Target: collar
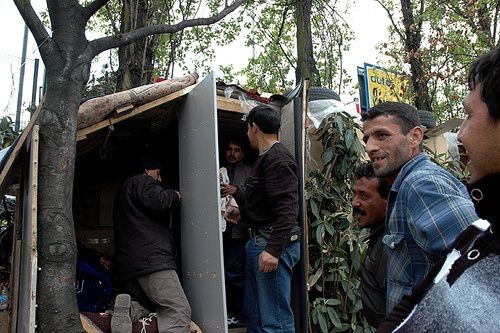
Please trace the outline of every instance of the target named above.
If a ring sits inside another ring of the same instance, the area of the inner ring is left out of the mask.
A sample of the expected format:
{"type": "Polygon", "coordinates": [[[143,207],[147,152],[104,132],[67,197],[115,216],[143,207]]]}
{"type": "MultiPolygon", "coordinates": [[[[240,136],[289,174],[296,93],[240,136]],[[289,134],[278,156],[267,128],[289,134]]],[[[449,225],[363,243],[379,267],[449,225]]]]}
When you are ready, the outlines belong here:
{"type": "Polygon", "coordinates": [[[500,220],[500,211],[498,206],[499,202],[498,198],[498,194],[500,190],[500,173],[493,174],[490,174],[475,182],[467,185],[468,190],[475,207],[478,216],[490,222],[495,233],[498,233],[500,220]]]}
{"type": "Polygon", "coordinates": [[[417,155],[411,159],[406,162],[401,168],[391,188],[391,190],[396,191],[398,191],[402,183],[408,174],[409,174],[421,163],[427,160],[429,160],[429,157],[424,153],[422,152],[417,155]]]}
{"type": "Polygon", "coordinates": [[[279,141],[277,140],[273,142],[266,148],[260,153],[259,152],[259,156],[261,156],[265,154],[277,143],[279,143],[279,141]]]}

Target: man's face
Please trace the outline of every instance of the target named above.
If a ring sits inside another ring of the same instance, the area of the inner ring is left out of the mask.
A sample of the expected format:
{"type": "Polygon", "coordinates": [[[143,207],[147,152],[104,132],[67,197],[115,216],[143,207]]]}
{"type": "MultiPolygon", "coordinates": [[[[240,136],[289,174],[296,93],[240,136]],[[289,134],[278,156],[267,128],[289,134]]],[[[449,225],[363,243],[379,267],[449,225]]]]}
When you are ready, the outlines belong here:
{"type": "Polygon", "coordinates": [[[404,135],[398,123],[395,121],[393,116],[386,116],[382,115],[370,120],[366,120],[363,124],[363,140],[366,144],[365,149],[373,164],[375,174],[380,177],[388,177],[397,174],[402,165],[420,152],[419,146],[422,139],[421,133],[421,129],[417,127],[411,130],[408,134],[404,135]],[[419,134],[414,131],[420,131],[419,134]]]}
{"type": "Polygon", "coordinates": [[[353,215],[361,228],[375,228],[383,224],[385,220],[387,200],[381,197],[378,191],[379,180],[376,177],[370,178],[363,177],[355,181],[353,189],[355,195],[352,201],[353,215]]]}
{"type": "Polygon", "coordinates": [[[480,91],[483,84],[477,84],[474,90],[470,91],[463,102],[464,109],[466,117],[461,126],[458,135],[458,141],[462,143],[466,150],[470,161],[467,166],[470,172],[471,177],[470,181],[474,182],[489,174],[493,173],[500,172],[500,154],[498,150],[500,141],[500,122],[494,122],[489,115],[487,105],[482,101],[480,91]]]}
{"type": "Polygon", "coordinates": [[[230,143],[226,149],[225,154],[226,161],[230,164],[238,164],[244,157],[244,151],[241,146],[239,146],[233,143],[230,143]]]}
{"type": "Polygon", "coordinates": [[[159,169],[154,169],[150,170],[146,169],[145,172],[145,174],[151,177],[156,181],[159,183],[161,183],[162,180],[161,175],[161,170],[159,169]]]}

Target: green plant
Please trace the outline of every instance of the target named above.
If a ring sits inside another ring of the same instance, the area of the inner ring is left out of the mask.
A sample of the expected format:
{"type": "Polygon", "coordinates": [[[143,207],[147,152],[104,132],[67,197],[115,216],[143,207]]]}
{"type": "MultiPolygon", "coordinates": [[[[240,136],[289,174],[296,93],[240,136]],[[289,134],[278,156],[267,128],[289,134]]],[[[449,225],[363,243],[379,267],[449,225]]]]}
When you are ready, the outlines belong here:
{"type": "Polygon", "coordinates": [[[367,323],[362,314],[362,302],[358,291],[360,280],[359,272],[367,246],[363,241],[365,235],[351,219],[351,176],[364,151],[356,133],[361,129],[348,114],[336,113],[324,119],[317,132],[323,147],[322,157],[324,166],[322,170],[312,172],[306,183],[306,193],[309,229],[309,276],[311,332],[372,332],[373,330],[367,323]]]}
{"type": "Polygon", "coordinates": [[[9,116],[5,116],[5,117],[0,118],[0,149],[6,148],[7,147],[17,138],[18,134],[14,129],[14,123],[12,120],[9,116]]]}

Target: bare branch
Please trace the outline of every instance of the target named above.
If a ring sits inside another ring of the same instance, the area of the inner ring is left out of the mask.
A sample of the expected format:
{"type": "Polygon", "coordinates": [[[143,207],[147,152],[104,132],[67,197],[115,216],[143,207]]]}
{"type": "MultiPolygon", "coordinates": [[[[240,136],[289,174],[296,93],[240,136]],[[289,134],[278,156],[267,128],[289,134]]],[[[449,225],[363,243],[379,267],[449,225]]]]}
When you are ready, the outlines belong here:
{"type": "Polygon", "coordinates": [[[84,8],[84,16],[85,16],[87,20],[93,15],[100,9],[104,6],[110,1],[108,0],[94,0],[94,1],[90,3],[86,6],[84,8]]]}
{"type": "Polygon", "coordinates": [[[156,25],[144,27],[139,29],[115,36],[101,38],[91,41],[89,46],[92,50],[94,56],[106,50],[128,44],[149,35],[152,35],[178,32],[186,28],[198,26],[204,26],[216,23],[232,12],[247,0],[236,0],[229,6],[224,8],[222,11],[211,17],[185,20],[173,25],[156,25]]]}
{"type": "MultiPolygon", "coordinates": [[[[50,37],[48,33],[43,24],[34,10],[29,0],[13,0],[18,10],[26,24],[32,33],[39,48],[43,46],[42,44],[47,43],[50,37]]],[[[43,54],[42,50],[39,51],[43,54]]]]}
{"type": "Polygon", "coordinates": [[[400,36],[401,40],[406,40],[406,38],[402,32],[400,30],[395,22],[392,14],[388,8],[380,1],[382,0],[373,0],[380,4],[382,8],[386,11],[391,22],[397,34],[400,36]]]}

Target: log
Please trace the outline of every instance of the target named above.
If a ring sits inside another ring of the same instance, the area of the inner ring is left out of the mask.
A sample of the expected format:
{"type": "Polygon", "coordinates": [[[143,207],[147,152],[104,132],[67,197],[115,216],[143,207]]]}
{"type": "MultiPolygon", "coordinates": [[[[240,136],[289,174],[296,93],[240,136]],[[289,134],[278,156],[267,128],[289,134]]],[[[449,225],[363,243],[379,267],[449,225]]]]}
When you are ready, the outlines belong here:
{"type": "Polygon", "coordinates": [[[156,83],[135,88],[117,93],[95,98],[88,100],[80,105],[78,113],[78,130],[94,124],[110,116],[115,110],[132,105],[136,107],[153,100],[180,90],[196,83],[198,76],[197,72],[176,78],[169,79],[156,83]]]}

